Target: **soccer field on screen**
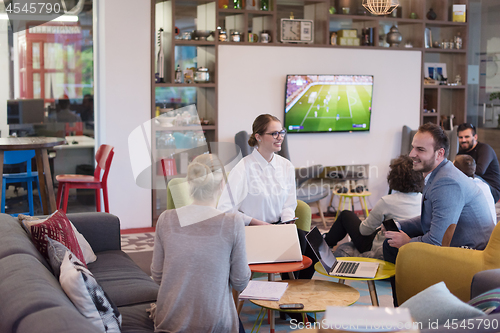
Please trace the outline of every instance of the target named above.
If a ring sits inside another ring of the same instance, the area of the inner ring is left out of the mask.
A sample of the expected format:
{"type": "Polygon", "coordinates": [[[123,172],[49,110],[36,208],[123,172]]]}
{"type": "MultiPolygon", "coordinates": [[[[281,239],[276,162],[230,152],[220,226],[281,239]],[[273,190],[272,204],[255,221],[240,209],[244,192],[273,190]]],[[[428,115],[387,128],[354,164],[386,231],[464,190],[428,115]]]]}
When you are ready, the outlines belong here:
{"type": "Polygon", "coordinates": [[[372,89],[373,85],[312,85],[289,110],[286,114],[285,127],[289,132],[317,132],[340,131],[365,131],[369,130],[370,124],[372,89]]]}

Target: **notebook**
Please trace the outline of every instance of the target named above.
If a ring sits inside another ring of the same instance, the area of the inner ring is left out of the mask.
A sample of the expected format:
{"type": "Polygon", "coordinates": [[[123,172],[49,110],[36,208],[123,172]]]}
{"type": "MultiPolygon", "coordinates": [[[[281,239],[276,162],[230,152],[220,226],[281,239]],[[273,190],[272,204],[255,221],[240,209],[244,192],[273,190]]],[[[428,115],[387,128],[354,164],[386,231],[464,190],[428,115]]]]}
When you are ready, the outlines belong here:
{"type": "Polygon", "coordinates": [[[330,275],[346,277],[363,278],[374,278],[377,272],[380,263],[357,261],[343,261],[345,260],[338,261],[316,226],[306,235],[306,239],[321,264],[327,273],[330,275]]]}
{"type": "Polygon", "coordinates": [[[287,288],[288,283],[284,282],[277,282],[263,281],[251,280],[248,285],[241,293],[239,296],[240,299],[254,299],[258,300],[279,301],[283,295],[287,288]]]}
{"type": "Polygon", "coordinates": [[[299,242],[296,225],[294,224],[282,224],[278,225],[245,226],[245,232],[247,259],[249,264],[302,261],[302,255],[299,242]]]}

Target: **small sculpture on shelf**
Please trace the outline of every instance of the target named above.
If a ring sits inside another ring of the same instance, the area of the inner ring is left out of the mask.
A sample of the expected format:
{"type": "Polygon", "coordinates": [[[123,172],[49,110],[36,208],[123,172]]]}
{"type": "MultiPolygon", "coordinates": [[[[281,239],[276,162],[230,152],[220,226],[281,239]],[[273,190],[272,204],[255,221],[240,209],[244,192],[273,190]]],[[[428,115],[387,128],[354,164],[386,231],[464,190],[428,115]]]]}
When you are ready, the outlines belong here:
{"type": "Polygon", "coordinates": [[[426,15],[427,19],[430,20],[435,20],[437,18],[437,14],[434,12],[432,8],[430,8],[426,15]]]}
{"type": "Polygon", "coordinates": [[[390,46],[391,47],[398,47],[402,40],[402,36],[398,29],[394,24],[390,29],[386,36],[386,41],[390,46]]]}
{"type": "Polygon", "coordinates": [[[462,39],[460,32],[458,32],[456,36],[454,38],[454,45],[456,49],[462,49],[463,44],[462,39]]]}

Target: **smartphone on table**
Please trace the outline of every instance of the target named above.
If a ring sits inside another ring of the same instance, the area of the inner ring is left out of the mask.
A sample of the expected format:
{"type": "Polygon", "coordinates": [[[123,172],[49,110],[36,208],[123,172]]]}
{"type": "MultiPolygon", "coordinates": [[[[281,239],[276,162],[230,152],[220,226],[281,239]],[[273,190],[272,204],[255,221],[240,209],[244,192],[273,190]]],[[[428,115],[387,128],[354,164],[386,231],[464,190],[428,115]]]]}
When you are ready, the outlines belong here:
{"type": "Polygon", "coordinates": [[[280,309],[287,310],[285,309],[293,310],[297,310],[305,308],[303,307],[305,306],[301,303],[290,303],[286,304],[281,304],[279,305],[280,309]]]}

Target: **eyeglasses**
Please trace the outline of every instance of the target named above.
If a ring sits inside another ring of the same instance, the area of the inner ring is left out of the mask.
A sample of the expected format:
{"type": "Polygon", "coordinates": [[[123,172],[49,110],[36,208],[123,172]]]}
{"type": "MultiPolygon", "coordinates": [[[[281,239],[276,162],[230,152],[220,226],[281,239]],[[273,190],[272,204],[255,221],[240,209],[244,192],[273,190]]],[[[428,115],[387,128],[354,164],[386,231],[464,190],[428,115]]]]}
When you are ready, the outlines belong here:
{"type": "Polygon", "coordinates": [[[275,139],[277,139],[280,134],[283,138],[285,136],[287,132],[284,129],[280,131],[277,131],[269,133],[265,133],[263,134],[273,135],[271,136],[275,139]]]}

